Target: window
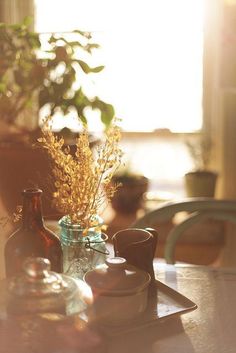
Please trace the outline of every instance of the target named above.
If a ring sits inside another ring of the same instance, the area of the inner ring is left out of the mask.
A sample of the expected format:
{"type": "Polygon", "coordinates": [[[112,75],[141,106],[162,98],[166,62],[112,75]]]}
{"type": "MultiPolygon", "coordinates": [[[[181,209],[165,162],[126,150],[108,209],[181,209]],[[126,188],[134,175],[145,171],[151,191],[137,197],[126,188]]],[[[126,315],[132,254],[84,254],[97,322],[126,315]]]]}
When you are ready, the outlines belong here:
{"type": "Polygon", "coordinates": [[[186,132],[195,131],[201,128],[202,120],[202,66],[203,20],[203,0],[196,0],[111,0],[89,0],[85,1],[75,0],[60,1],[56,0],[36,0],[36,30],[40,32],[57,31],[70,31],[77,28],[92,31],[94,39],[102,45],[95,58],[106,66],[104,72],[98,75],[94,84],[94,91],[105,100],[112,103],[115,107],[117,116],[121,118],[124,129],[130,131],[151,131],[161,128],[167,128],[174,132],[186,132]]]}
{"type": "MultiPolygon", "coordinates": [[[[187,133],[200,130],[202,125],[202,69],[203,35],[204,0],[85,0],[69,0],[65,1],[51,0],[35,0],[36,14],[36,31],[41,32],[67,32],[77,28],[92,31],[94,40],[102,45],[96,55],[97,64],[105,64],[105,70],[97,76],[92,89],[104,100],[114,105],[116,111],[116,115],[122,119],[122,126],[125,131],[148,132],[165,129],[175,133],[187,133]]],[[[169,139],[152,135],[145,134],[144,144],[140,145],[140,134],[138,140],[127,140],[125,147],[128,154],[138,169],[158,183],[154,183],[159,189],[166,190],[179,189],[182,184],[182,176],[192,165],[183,142],[179,137],[169,139]],[[155,158],[147,152],[148,146],[155,148],[155,158]]]]}

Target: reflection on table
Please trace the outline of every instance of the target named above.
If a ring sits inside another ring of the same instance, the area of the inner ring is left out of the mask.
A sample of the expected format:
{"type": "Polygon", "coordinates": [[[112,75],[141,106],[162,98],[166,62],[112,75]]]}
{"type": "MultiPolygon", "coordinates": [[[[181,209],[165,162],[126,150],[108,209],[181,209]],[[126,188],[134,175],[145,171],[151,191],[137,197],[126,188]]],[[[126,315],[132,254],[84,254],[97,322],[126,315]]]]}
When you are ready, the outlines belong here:
{"type": "MultiPolygon", "coordinates": [[[[85,353],[181,353],[235,353],[236,341],[235,329],[236,323],[236,307],[235,303],[236,285],[236,269],[214,269],[209,267],[185,265],[167,265],[154,260],[156,278],[187,298],[185,302],[187,306],[189,302],[197,305],[197,309],[190,312],[178,313],[157,319],[153,324],[135,325],[136,329],[119,330],[111,334],[111,330],[102,329],[101,325],[96,327],[87,324],[82,316],[60,318],[55,314],[44,317],[15,317],[11,320],[4,320],[1,313],[0,320],[0,353],[33,353],[29,343],[29,336],[34,347],[43,348],[34,352],[54,353],[61,352],[76,353],[80,352],[85,353]],[[19,330],[23,330],[21,336],[21,347],[18,343],[19,330]]],[[[176,303],[176,296],[174,302],[176,303]]],[[[2,299],[1,295],[0,304],[2,299]]]]}
{"type": "Polygon", "coordinates": [[[182,265],[174,266],[156,263],[155,266],[157,278],[164,282],[190,299],[198,305],[197,309],[191,312],[175,317],[171,317],[163,321],[162,320],[155,326],[122,335],[122,339],[119,337],[112,338],[109,342],[108,353],[126,353],[130,352],[141,353],[179,353],[187,352],[190,353],[231,353],[235,351],[236,343],[235,327],[236,325],[236,307],[235,303],[236,285],[236,270],[228,269],[214,269],[206,267],[182,265]]]}

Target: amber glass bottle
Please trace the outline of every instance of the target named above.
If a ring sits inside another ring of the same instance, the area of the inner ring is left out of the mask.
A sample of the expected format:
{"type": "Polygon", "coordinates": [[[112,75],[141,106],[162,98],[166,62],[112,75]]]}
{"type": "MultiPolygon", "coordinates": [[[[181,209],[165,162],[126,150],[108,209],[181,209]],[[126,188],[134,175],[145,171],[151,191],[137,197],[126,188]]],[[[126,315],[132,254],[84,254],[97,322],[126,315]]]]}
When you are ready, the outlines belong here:
{"type": "Polygon", "coordinates": [[[42,214],[41,200],[42,190],[38,189],[27,189],[22,192],[23,196],[22,224],[20,228],[11,235],[7,241],[5,248],[5,259],[6,275],[7,277],[15,275],[22,270],[22,264],[27,257],[41,257],[49,259],[51,263],[51,267],[52,271],[62,273],[62,250],[59,238],[52,232],[44,226],[42,214]]]}

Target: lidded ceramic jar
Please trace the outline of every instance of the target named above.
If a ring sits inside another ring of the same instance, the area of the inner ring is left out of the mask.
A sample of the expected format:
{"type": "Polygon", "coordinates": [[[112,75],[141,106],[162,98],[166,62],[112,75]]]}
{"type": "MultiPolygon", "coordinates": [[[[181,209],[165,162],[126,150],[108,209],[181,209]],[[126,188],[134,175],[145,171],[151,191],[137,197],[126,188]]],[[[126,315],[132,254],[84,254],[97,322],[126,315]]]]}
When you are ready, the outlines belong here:
{"type": "Polygon", "coordinates": [[[45,313],[72,314],[83,310],[85,305],[82,300],[77,281],[67,276],[50,271],[50,260],[43,258],[27,258],[23,265],[23,272],[18,276],[10,279],[7,286],[7,313],[15,315],[28,314],[45,313]]]}
{"type": "Polygon", "coordinates": [[[150,275],[148,273],[128,264],[124,258],[118,257],[106,258],[106,264],[99,266],[93,270],[86,273],[84,277],[85,282],[91,287],[94,299],[94,303],[93,305],[95,318],[105,324],[118,325],[132,321],[145,311],[147,306],[148,294],[148,289],[151,279],[150,275]]]}

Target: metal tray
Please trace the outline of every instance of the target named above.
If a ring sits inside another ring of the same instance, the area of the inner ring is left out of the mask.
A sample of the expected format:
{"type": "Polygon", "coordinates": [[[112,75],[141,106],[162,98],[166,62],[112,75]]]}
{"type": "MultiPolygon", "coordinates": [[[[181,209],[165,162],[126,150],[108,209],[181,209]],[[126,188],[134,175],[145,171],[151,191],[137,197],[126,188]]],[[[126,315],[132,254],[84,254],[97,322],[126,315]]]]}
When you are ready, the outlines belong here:
{"type": "MultiPolygon", "coordinates": [[[[105,334],[113,336],[148,327],[156,324],[161,321],[172,316],[177,315],[183,314],[193,310],[197,309],[197,305],[189,299],[180,293],[161,282],[156,279],[156,294],[149,297],[148,302],[147,308],[143,314],[139,316],[136,320],[131,323],[120,326],[113,326],[102,324],[101,322],[97,323],[95,322],[93,325],[104,332],[105,334]]],[[[85,321],[89,322],[89,312],[85,311],[78,315],[85,321]]]]}

